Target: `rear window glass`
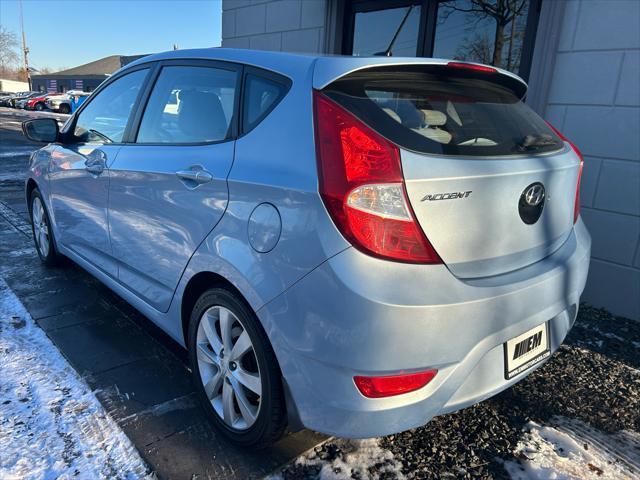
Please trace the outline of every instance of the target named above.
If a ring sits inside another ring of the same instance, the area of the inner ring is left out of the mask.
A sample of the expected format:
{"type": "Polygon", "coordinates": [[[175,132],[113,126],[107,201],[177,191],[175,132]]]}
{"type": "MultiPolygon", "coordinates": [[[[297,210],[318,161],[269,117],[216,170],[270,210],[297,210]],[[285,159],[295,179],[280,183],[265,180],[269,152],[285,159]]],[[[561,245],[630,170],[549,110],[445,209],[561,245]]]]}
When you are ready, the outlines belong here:
{"type": "Polygon", "coordinates": [[[351,112],[388,139],[405,149],[432,154],[474,156],[490,156],[544,153],[561,149],[564,143],[540,117],[521,101],[514,90],[523,87],[513,85],[514,80],[499,74],[447,69],[441,66],[385,67],[356,72],[334,82],[324,90],[325,94],[351,112]]]}

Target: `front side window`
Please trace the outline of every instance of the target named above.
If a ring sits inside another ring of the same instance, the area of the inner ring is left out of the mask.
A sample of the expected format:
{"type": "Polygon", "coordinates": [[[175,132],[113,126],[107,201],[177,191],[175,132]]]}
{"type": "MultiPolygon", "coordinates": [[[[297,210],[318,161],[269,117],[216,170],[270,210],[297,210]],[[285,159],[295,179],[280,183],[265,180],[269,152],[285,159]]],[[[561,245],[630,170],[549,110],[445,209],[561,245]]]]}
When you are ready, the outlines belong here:
{"type": "Polygon", "coordinates": [[[165,66],[162,70],[156,82],[146,107],[137,136],[136,143],[184,144],[222,141],[229,137],[233,118],[238,76],[237,71],[220,68],[201,66],[165,66]]]}
{"type": "Polygon", "coordinates": [[[129,117],[149,69],[141,69],[125,75],[111,83],[98,93],[80,113],[77,119],[74,131],[74,135],[79,142],[86,143],[118,143],[122,142],[129,117]]]}

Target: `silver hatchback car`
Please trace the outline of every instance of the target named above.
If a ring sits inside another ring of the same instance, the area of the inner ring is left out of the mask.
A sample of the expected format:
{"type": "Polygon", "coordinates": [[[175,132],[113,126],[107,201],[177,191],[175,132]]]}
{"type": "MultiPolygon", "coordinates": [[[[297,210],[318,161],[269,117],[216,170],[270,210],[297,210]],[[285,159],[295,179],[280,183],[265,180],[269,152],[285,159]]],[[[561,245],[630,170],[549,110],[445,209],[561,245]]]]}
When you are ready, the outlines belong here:
{"type": "Polygon", "coordinates": [[[53,119],[30,120],[22,126],[27,137],[51,143],[32,155],[26,189],[38,254],[47,265],[67,256],[97,277],[188,349],[196,388],[217,429],[239,445],[267,445],[280,437],[287,424],[292,431],[303,427],[342,437],[372,437],[425,425],[434,416],[472,405],[513,385],[546,361],[561,343],[574,322],[587,276],[591,239],[578,213],[582,158],[576,147],[523,103],[527,84],[511,73],[484,65],[426,58],[328,57],[224,49],[178,50],[146,57],[126,66],[101,85],[60,130],[53,119]]]}

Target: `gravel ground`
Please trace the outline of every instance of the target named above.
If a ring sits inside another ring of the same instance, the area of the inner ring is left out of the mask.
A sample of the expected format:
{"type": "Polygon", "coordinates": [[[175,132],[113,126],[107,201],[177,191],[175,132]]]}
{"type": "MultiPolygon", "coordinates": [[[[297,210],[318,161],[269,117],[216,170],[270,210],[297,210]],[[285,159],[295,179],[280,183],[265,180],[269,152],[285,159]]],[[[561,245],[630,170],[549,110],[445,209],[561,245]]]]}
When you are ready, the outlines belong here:
{"type": "MultiPolygon", "coordinates": [[[[285,480],[307,478],[404,478],[416,479],[439,478],[510,478],[504,466],[505,461],[521,465],[529,459],[517,448],[524,435],[523,429],[531,422],[542,424],[554,423],[558,416],[581,422],[606,434],[623,430],[640,432],[640,323],[613,316],[605,311],[582,305],[575,325],[562,347],[547,364],[513,387],[489,400],[458,412],[435,418],[424,427],[379,439],[375,446],[378,452],[367,443],[363,455],[368,457],[368,463],[361,458],[354,462],[353,450],[359,450],[358,443],[333,440],[318,447],[305,458],[286,467],[280,474],[285,480]]],[[[585,476],[603,474],[589,464],[593,472],[585,471],[585,476]]]]}

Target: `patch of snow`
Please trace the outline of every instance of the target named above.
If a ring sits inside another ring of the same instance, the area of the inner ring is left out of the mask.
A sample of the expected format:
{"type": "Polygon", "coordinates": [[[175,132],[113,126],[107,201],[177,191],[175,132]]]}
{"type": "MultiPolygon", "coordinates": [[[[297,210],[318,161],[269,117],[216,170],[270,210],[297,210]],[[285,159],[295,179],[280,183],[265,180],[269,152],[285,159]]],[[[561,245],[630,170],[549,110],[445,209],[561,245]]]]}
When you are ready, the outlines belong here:
{"type": "Polygon", "coordinates": [[[640,436],[635,433],[625,431],[610,435],[601,432],[579,421],[555,416],[551,421],[551,425],[541,425],[530,421],[525,427],[524,437],[518,444],[515,454],[519,461],[507,461],[503,466],[514,480],[571,480],[592,479],[609,480],[636,479],[640,474],[640,455],[638,451],[640,436]]]}
{"type": "MultiPolygon", "coordinates": [[[[354,478],[360,478],[373,480],[393,478],[398,479],[404,479],[405,477],[402,472],[402,463],[394,457],[392,452],[381,447],[377,438],[359,440],[330,440],[337,445],[342,453],[332,460],[324,460],[320,458],[315,450],[311,450],[297,459],[294,465],[299,465],[320,468],[317,479],[322,480],[350,480],[354,478]]],[[[271,480],[279,480],[282,475],[276,474],[267,478],[271,480]]]]}
{"type": "Polygon", "coordinates": [[[0,363],[2,370],[0,378],[0,479],[93,478],[118,478],[127,479],[150,478],[149,470],[126,435],[109,416],[91,391],[33,320],[23,306],[4,281],[0,277],[0,363]]]}

